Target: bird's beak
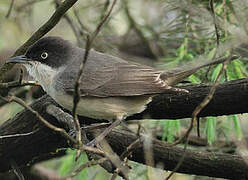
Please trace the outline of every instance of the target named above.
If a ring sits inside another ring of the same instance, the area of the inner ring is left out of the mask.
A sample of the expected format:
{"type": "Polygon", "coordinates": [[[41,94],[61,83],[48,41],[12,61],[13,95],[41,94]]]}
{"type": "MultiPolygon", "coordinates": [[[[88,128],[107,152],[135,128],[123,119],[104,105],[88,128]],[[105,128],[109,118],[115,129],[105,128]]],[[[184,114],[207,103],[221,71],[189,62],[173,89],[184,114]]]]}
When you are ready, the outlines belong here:
{"type": "Polygon", "coordinates": [[[19,55],[21,56],[17,56],[9,58],[6,62],[7,63],[26,63],[31,59],[29,59],[24,55],[19,55]]]}

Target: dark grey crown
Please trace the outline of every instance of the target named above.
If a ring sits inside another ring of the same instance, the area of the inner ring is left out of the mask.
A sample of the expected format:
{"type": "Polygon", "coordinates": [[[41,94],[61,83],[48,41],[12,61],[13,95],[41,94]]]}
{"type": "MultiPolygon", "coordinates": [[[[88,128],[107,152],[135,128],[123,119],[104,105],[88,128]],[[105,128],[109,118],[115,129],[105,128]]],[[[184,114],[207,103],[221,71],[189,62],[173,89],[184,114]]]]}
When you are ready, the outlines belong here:
{"type": "Polygon", "coordinates": [[[34,61],[38,61],[42,63],[46,64],[54,68],[57,68],[65,64],[69,61],[69,55],[70,55],[73,48],[73,45],[69,42],[59,37],[55,37],[51,36],[50,37],[46,37],[42,38],[29,47],[26,53],[26,57],[33,60],[34,61]],[[45,53],[47,53],[47,58],[44,58],[45,53]],[[43,53],[43,57],[42,59],[42,55],[43,53]]]}

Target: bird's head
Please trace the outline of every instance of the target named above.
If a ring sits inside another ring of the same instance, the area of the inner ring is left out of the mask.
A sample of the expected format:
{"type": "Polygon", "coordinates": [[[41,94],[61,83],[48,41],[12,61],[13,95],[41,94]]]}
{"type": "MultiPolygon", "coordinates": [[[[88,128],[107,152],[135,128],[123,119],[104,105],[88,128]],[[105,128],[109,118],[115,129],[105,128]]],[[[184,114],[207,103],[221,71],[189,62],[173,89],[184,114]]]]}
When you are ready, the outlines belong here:
{"type": "Polygon", "coordinates": [[[51,68],[56,69],[66,64],[70,58],[66,58],[72,53],[73,45],[67,41],[59,37],[54,37],[50,36],[52,37],[46,37],[42,38],[29,47],[25,54],[23,55],[12,57],[6,61],[8,62],[6,63],[16,63],[24,65],[26,67],[31,67],[38,64],[42,64],[50,67],[51,68]]]}
{"type": "Polygon", "coordinates": [[[45,91],[49,91],[53,80],[55,76],[59,73],[61,69],[65,68],[67,64],[70,64],[74,55],[73,51],[78,50],[72,44],[58,37],[44,37],[36,42],[31,46],[28,49],[24,55],[13,57],[7,60],[7,63],[12,63],[19,64],[23,65],[26,69],[29,75],[42,86],[45,91]]]}

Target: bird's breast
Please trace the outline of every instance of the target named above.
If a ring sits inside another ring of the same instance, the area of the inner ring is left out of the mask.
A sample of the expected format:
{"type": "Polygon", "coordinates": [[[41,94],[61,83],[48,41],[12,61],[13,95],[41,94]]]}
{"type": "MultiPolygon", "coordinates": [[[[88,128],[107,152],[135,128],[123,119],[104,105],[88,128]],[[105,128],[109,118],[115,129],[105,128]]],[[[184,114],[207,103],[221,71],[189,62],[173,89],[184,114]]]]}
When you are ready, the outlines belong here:
{"type": "Polygon", "coordinates": [[[43,90],[48,94],[51,95],[51,92],[52,94],[54,90],[53,86],[55,82],[53,82],[54,78],[57,74],[57,70],[52,68],[47,65],[39,63],[34,63],[31,65],[25,65],[26,68],[29,75],[42,86],[43,90]]]}
{"type": "MultiPolygon", "coordinates": [[[[147,104],[152,100],[150,96],[134,96],[132,97],[109,97],[105,98],[93,97],[81,97],[77,107],[77,114],[88,117],[96,119],[103,119],[111,121],[117,119],[117,118],[122,119],[136,113],[143,112],[141,111],[145,110],[147,104]]],[[[55,96],[53,97],[58,104],[71,111],[73,107],[73,97],[70,95],[68,95],[63,92],[57,92],[55,96]]]]}

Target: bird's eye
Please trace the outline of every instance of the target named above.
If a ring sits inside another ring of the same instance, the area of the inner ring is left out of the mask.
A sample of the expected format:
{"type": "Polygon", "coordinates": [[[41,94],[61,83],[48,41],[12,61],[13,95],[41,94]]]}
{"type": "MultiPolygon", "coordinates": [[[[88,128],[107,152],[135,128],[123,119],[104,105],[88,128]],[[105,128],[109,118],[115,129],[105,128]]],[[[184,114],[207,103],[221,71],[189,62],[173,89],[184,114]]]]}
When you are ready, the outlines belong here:
{"type": "Polygon", "coordinates": [[[42,60],[43,59],[46,59],[48,57],[48,53],[47,52],[43,52],[41,55],[42,60]]]}

